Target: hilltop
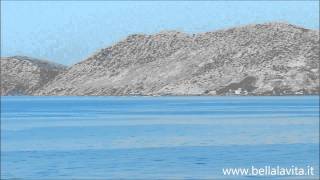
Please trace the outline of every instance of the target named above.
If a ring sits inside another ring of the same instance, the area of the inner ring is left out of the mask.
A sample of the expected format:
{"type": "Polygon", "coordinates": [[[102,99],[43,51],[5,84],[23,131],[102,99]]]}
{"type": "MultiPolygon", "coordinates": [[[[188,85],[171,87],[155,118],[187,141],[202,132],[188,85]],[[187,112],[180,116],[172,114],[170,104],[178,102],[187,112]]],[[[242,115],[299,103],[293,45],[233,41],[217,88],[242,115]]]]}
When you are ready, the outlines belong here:
{"type": "Polygon", "coordinates": [[[24,56],[14,56],[12,57],[1,58],[0,63],[1,61],[1,95],[32,95],[41,87],[47,83],[60,73],[66,70],[66,67],[62,65],[46,61],[28,57],[24,56]]]}

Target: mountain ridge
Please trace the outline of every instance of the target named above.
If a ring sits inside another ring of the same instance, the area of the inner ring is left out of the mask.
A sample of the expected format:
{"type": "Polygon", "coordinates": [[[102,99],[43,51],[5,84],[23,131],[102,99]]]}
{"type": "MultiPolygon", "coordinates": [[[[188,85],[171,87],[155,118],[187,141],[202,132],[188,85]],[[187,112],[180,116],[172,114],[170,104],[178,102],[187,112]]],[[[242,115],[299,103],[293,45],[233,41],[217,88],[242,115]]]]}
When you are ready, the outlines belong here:
{"type": "Polygon", "coordinates": [[[265,95],[319,94],[319,31],[284,23],[267,23],[263,24],[256,24],[197,34],[191,34],[175,31],[163,31],[152,35],[140,34],[134,34],[108,47],[102,49],[86,59],[70,67],[56,76],[49,82],[33,92],[34,95],[154,95],[265,95]]]}

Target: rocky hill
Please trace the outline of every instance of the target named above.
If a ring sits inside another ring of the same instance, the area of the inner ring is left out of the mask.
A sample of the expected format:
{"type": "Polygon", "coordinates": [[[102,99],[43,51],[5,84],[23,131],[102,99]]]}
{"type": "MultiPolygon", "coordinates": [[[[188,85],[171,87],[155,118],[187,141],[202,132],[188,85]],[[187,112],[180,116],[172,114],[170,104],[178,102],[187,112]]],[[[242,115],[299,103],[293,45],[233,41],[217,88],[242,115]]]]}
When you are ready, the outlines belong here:
{"type": "Polygon", "coordinates": [[[50,83],[46,85],[36,93],[40,95],[218,95],[237,94],[268,95],[303,94],[319,94],[319,31],[311,30],[284,23],[268,23],[251,25],[212,32],[191,35],[173,31],[163,32],[153,35],[132,35],[110,47],[103,49],[87,59],[73,66],[65,72],[59,75],[50,83]]]}
{"type": "Polygon", "coordinates": [[[280,95],[303,94],[319,94],[319,31],[307,29],[284,23],[267,23],[250,25],[211,32],[196,34],[186,34],[181,32],[167,31],[152,35],[137,34],[131,35],[125,39],[111,46],[101,50],[85,60],[74,65],[64,72],[59,74],[50,82],[33,92],[34,95],[230,95],[234,94],[245,95],[280,95]]]}
{"type": "Polygon", "coordinates": [[[35,91],[51,80],[57,75],[62,72],[66,70],[66,67],[61,65],[41,60],[31,58],[22,56],[12,56],[14,57],[1,58],[1,95],[34,95],[35,91]]]}

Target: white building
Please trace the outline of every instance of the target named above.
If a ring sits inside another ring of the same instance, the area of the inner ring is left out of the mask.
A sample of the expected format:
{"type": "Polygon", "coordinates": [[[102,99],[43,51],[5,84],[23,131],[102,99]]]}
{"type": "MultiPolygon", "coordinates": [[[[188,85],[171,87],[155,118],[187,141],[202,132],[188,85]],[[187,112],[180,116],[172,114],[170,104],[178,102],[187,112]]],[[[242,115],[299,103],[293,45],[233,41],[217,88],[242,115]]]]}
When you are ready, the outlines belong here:
{"type": "Polygon", "coordinates": [[[240,95],[242,91],[241,87],[240,89],[239,87],[236,91],[235,89],[235,94],[238,95],[240,95]]]}

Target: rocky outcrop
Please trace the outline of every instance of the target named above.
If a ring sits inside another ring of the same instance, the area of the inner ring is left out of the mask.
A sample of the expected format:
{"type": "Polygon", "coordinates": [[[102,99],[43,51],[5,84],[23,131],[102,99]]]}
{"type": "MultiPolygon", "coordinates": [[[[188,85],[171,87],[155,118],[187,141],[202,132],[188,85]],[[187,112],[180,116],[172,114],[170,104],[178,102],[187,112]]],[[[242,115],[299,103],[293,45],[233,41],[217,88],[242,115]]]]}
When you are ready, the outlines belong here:
{"type": "Polygon", "coordinates": [[[232,94],[255,95],[319,94],[319,31],[307,29],[284,23],[268,23],[251,25],[212,32],[191,35],[179,32],[163,32],[153,35],[132,35],[110,47],[103,49],[87,59],[73,66],[66,72],[57,76],[52,82],[46,85],[37,92],[38,95],[225,95],[232,94]]]}
{"type": "Polygon", "coordinates": [[[34,95],[35,91],[47,83],[60,73],[66,70],[66,67],[61,65],[41,60],[31,58],[22,56],[12,56],[14,57],[1,58],[1,95],[34,95]]]}

